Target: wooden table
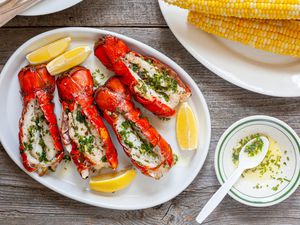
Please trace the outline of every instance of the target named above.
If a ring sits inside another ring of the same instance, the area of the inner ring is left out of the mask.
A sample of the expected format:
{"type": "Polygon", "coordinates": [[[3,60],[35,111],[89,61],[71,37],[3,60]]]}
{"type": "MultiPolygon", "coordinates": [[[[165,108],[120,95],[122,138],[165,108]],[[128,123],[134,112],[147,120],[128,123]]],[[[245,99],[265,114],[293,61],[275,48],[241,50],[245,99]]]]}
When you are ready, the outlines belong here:
{"type": "MultiPolygon", "coordinates": [[[[156,207],[145,210],[131,211],[121,211],[104,209],[86,205],[67,198],[56,193],[36,182],[18,168],[8,156],[2,146],[0,150],[0,224],[58,224],[131,224],[196,224],[194,219],[202,206],[219,187],[215,174],[213,161],[216,144],[220,136],[228,126],[237,120],[246,116],[262,114],[278,117],[283,120],[300,133],[300,98],[273,98],[249,92],[233,85],[223,80],[204,67],[189,54],[174,37],[165,23],[158,6],[157,0],[86,0],[80,4],[70,9],[51,15],[35,17],[17,17],[3,28],[0,28],[0,70],[17,47],[32,37],[45,31],[59,27],[72,26],[84,26],[102,28],[127,35],[148,44],[169,56],[190,74],[204,94],[210,110],[212,122],[212,138],[209,153],[203,168],[192,184],[178,196],[172,200],[156,207]]],[[[300,190],[297,190],[288,200],[276,206],[265,208],[254,208],[243,205],[227,196],[222,203],[205,223],[210,224],[300,224],[300,190]]]]}

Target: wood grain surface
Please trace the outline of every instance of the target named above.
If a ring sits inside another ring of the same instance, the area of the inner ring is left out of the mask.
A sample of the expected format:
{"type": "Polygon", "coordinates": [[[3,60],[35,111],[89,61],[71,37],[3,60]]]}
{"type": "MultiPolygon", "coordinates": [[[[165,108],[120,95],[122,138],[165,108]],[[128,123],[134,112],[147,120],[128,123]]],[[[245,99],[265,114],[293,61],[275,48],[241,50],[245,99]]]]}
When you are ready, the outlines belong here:
{"type": "MultiPolygon", "coordinates": [[[[147,224],[162,225],[169,224],[196,224],[194,219],[201,208],[211,196],[219,187],[214,170],[214,151],[217,141],[226,128],[239,119],[249,115],[263,114],[277,117],[285,121],[300,134],[300,98],[277,98],[264,96],[247,91],[233,85],[223,80],[211,72],[194,59],[181,45],[175,38],[166,25],[160,11],[156,0],[85,0],[77,6],[52,15],[35,17],[17,17],[0,30],[0,71],[12,53],[23,43],[30,38],[45,31],[64,26],[78,26],[97,27],[121,33],[141,41],[159,50],[170,57],[187,71],[196,82],[206,98],[211,115],[212,123],[212,136],[210,150],[206,161],[200,173],[189,187],[177,197],[166,203],[150,209],[134,211],[123,211],[103,209],[86,205],[64,197],[46,188],[32,179],[18,168],[8,156],[4,149],[0,145],[0,224],[14,224],[18,225],[27,224],[53,224],[57,225],[72,224],[114,224],[118,225],[147,224]]],[[[264,208],[258,208],[248,207],[237,202],[227,196],[217,209],[207,220],[204,224],[230,224],[234,225],[245,224],[300,224],[300,190],[297,190],[291,197],[282,203],[275,206],[264,208]]]]}

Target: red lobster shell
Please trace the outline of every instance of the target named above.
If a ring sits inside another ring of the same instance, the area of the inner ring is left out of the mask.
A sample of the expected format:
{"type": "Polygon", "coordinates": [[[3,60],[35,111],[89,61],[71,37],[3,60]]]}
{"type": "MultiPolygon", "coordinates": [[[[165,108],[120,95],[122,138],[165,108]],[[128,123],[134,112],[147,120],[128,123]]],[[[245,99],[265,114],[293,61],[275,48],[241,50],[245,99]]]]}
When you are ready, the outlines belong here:
{"type": "Polygon", "coordinates": [[[87,178],[92,170],[99,170],[105,167],[117,168],[118,162],[117,157],[117,153],[111,140],[110,136],[106,127],[98,113],[96,106],[92,103],[94,102],[93,93],[93,80],[90,71],[83,67],[75,67],[58,78],[57,85],[61,103],[63,107],[62,124],[62,136],[64,144],[70,152],[73,161],[82,177],[87,178]]]}
{"type": "Polygon", "coordinates": [[[47,70],[45,65],[40,65],[36,66],[26,66],[19,72],[18,77],[21,89],[21,94],[23,98],[23,107],[22,116],[19,122],[19,131],[20,151],[24,166],[29,172],[38,171],[39,175],[44,175],[48,169],[55,170],[57,166],[63,157],[63,149],[58,129],[56,117],[54,113],[54,104],[52,101],[55,88],[55,78],[50,75],[47,70]]]}
{"type": "Polygon", "coordinates": [[[98,107],[103,113],[104,117],[113,128],[117,136],[120,143],[123,147],[126,153],[130,158],[133,164],[144,174],[158,179],[173,166],[173,155],[171,147],[149,122],[147,119],[143,118],[139,109],[134,108],[128,89],[122,84],[118,78],[114,77],[105,82],[107,83],[98,89],[95,94],[95,100],[98,107]]]}
{"type": "Polygon", "coordinates": [[[175,109],[179,103],[185,101],[191,94],[189,87],[181,80],[175,71],[155,58],[144,56],[131,50],[124,42],[117,38],[112,36],[105,36],[96,43],[94,51],[96,57],[109,69],[114,71],[116,75],[120,77],[121,82],[128,86],[131,93],[137,101],[150,111],[159,116],[164,117],[171,117],[176,113],[175,109]]]}

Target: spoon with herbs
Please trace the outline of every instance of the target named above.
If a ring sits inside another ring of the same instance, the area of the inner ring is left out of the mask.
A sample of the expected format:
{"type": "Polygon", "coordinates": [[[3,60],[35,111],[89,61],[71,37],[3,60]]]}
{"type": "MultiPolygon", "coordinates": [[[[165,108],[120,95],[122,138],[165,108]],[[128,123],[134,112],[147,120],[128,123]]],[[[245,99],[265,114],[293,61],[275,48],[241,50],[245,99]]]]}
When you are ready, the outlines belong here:
{"type": "Polygon", "coordinates": [[[245,170],[253,168],[257,166],[262,162],[266,155],[268,151],[269,145],[269,141],[267,137],[263,136],[259,136],[247,142],[241,150],[239,156],[239,162],[238,167],[228,179],[211,198],[204,207],[199,214],[196,219],[197,223],[202,223],[213,211],[219,204],[230,190],[232,186],[236,183],[242,174],[245,170]]]}

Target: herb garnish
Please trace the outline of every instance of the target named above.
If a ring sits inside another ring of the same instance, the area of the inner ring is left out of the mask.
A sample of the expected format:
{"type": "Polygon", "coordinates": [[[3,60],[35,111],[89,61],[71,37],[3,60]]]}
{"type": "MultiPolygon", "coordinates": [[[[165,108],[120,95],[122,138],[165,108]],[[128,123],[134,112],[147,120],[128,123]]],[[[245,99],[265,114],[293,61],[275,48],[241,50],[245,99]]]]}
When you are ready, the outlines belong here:
{"type": "Polygon", "coordinates": [[[39,156],[39,161],[42,162],[48,162],[49,160],[47,158],[46,151],[43,150],[41,153],[42,154],[37,153],[39,156]]]}
{"type": "Polygon", "coordinates": [[[122,130],[119,130],[118,132],[122,139],[125,145],[126,145],[130,148],[133,148],[138,149],[140,154],[147,154],[148,156],[157,157],[157,155],[153,150],[153,146],[147,140],[143,140],[139,135],[134,129],[134,125],[135,126],[133,122],[128,120],[126,120],[122,122],[121,127],[122,125],[122,130]],[[132,133],[137,137],[139,137],[139,138],[142,143],[140,146],[135,146],[134,143],[129,140],[128,141],[128,136],[131,132],[132,133]]]}
{"type": "Polygon", "coordinates": [[[25,152],[27,150],[33,150],[33,147],[31,143],[24,142],[24,144],[23,142],[24,146],[25,150],[24,148],[25,152]]]}
{"type": "Polygon", "coordinates": [[[97,68],[92,74],[94,87],[96,88],[100,85],[101,81],[105,78],[105,75],[101,72],[99,68],[97,68]]]}
{"type": "MultiPolygon", "coordinates": [[[[169,75],[168,71],[166,70],[160,70],[155,67],[156,71],[156,73],[150,76],[149,71],[148,71],[144,68],[140,68],[138,64],[132,63],[131,64],[131,68],[133,72],[137,73],[139,77],[144,81],[139,83],[143,83],[138,85],[137,84],[137,88],[144,94],[148,93],[147,92],[147,88],[142,85],[144,85],[143,82],[168,102],[170,97],[168,93],[166,92],[170,92],[175,93],[178,91],[178,85],[175,79],[169,75]]],[[[146,60],[151,66],[152,64],[152,60],[148,59],[150,60],[146,60]]]]}
{"type": "Polygon", "coordinates": [[[66,164],[68,162],[71,161],[71,157],[68,155],[64,155],[63,159],[66,164]]]}
{"type": "Polygon", "coordinates": [[[173,163],[174,165],[178,162],[178,158],[179,159],[177,154],[173,154],[173,163]]]}
{"type": "Polygon", "coordinates": [[[102,162],[107,162],[107,158],[106,155],[103,155],[101,159],[102,162]]]}
{"type": "Polygon", "coordinates": [[[94,146],[93,144],[94,140],[93,136],[80,136],[79,139],[79,146],[80,144],[79,150],[82,152],[86,151],[91,154],[93,150],[94,146]]]}
{"type": "Polygon", "coordinates": [[[260,137],[256,137],[254,142],[249,145],[248,144],[245,148],[245,152],[248,153],[248,156],[252,157],[256,155],[262,151],[263,144],[264,144],[260,137]]]}
{"type": "Polygon", "coordinates": [[[76,119],[78,122],[86,124],[86,120],[85,115],[82,114],[81,111],[78,110],[76,113],[76,119]]]}
{"type": "Polygon", "coordinates": [[[139,68],[139,66],[137,64],[133,63],[132,64],[132,68],[133,72],[136,72],[134,73],[138,72],[139,68]]]}

